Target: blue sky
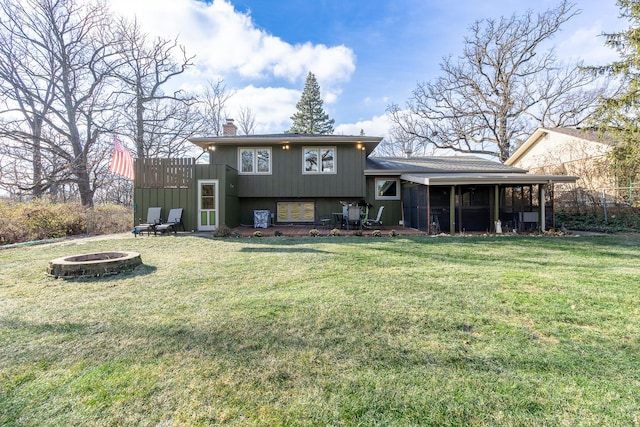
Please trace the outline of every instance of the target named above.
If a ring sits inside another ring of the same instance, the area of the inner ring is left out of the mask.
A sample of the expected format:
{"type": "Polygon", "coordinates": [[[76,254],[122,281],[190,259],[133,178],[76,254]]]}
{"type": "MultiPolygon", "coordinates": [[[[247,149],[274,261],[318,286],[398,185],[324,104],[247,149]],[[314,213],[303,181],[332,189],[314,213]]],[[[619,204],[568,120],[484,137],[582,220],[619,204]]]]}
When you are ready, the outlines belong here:
{"type": "MultiPolygon", "coordinates": [[[[559,1],[540,0],[534,4],[513,0],[478,1],[474,0],[369,0],[365,1],[347,0],[216,0],[210,1],[188,0],[109,0],[115,12],[135,16],[150,33],[172,38],[177,35],[190,54],[195,54],[197,67],[177,83],[188,89],[196,89],[209,80],[221,79],[234,94],[227,107],[231,117],[242,107],[251,107],[258,122],[256,133],[281,132],[288,129],[308,71],[315,73],[322,89],[326,110],[336,122],[336,133],[357,134],[362,128],[367,135],[386,136],[389,124],[384,114],[390,102],[403,105],[418,82],[428,81],[439,75],[439,65],[443,56],[460,54],[469,26],[478,19],[521,14],[529,9],[539,12],[558,6],[559,1]]],[[[614,0],[582,0],[575,3],[582,13],[568,21],[553,41],[559,57],[570,62],[581,59],[590,64],[604,63],[614,58],[614,52],[603,46],[602,31],[614,31],[624,26],[614,0]]]]}

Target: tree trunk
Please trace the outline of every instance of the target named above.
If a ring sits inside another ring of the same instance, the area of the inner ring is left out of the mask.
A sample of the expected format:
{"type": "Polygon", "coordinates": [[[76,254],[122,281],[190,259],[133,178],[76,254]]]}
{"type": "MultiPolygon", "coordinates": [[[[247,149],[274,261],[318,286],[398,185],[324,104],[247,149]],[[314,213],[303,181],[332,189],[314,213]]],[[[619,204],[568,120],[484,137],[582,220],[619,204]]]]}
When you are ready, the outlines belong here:
{"type": "Polygon", "coordinates": [[[42,162],[42,158],[40,136],[39,131],[38,134],[34,134],[33,141],[33,156],[32,160],[33,176],[33,188],[32,193],[35,198],[41,198],[43,194],[42,177],[43,177],[42,162]]]}

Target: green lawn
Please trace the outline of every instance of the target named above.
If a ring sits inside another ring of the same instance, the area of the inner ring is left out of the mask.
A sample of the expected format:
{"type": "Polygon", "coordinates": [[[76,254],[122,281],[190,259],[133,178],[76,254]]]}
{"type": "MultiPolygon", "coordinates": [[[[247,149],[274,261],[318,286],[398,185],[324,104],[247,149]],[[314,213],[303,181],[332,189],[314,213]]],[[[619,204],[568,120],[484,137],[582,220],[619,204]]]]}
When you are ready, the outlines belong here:
{"type": "Polygon", "coordinates": [[[621,426],[640,425],[640,235],[580,237],[357,237],[212,239],[190,236],[84,241],[0,250],[0,425],[66,426],[77,425],[363,425],[439,425],[482,426],[578,425],[621,426]],[[99,279],[65,280],[45,276],[48,261],[59,256],[109,250],[139,251],[145,264],[132,273],[99,279]]]}

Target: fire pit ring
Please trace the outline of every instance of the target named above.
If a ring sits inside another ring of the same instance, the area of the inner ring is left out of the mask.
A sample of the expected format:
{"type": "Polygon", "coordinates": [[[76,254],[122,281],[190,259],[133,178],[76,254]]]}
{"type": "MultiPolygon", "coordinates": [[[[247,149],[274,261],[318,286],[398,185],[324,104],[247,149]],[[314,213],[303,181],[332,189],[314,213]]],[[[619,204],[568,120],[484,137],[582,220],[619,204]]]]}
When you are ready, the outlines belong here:
{"type": "Polygon", "coordinates": [[[130,271],[143,263],[139,253],[122,251],[114,251],[112,252],[104,252],[74,255],[58,258],[50,261],[47,273],[56,278],[61,277],[66,278],[89,277],[117,274],[121,272],[130,271]]]}

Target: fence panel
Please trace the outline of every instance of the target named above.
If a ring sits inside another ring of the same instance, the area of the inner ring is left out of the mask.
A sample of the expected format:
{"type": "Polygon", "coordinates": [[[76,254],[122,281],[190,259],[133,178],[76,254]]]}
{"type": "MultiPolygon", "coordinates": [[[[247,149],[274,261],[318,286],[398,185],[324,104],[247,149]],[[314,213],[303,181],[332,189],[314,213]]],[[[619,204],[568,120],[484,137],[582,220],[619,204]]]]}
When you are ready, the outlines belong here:
{"type": "Polygon", "coordinates": [[[147,158],[143,159],[137,159],[135,163],[136,174],[135,185],[136,188],[190,188],[193,186],[195,161],[191,158],[174,158],[168,159],[147,158]]]}

